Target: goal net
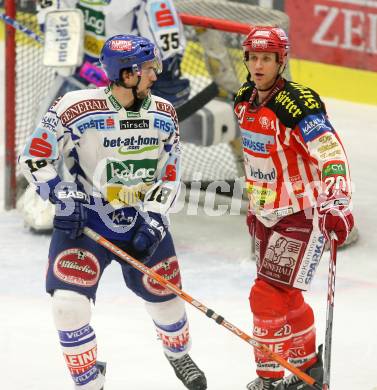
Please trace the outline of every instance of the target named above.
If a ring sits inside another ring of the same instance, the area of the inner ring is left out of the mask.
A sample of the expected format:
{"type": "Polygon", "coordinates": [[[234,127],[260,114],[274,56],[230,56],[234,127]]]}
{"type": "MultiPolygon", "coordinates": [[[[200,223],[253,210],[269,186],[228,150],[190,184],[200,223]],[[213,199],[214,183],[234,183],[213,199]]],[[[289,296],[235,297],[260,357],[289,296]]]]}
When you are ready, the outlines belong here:
{"type": "MultiPolygon", "coordinates": [[[[283,12],[242,3],[222,0],[203,1],[199,0],[176,0],[175,3],[184,25],[186,36],[188,41],[183,60],[182,69],[184,75],[190,78],[193,96],[213,83],[219,88],[218,97],[219,101],[228,103],[232,107],[234,95],[242,84],[246,81],[247,71],[243,61],[242,43],[249,32],[252,25],[275,25],[289,31],[289,17],[283,12]]],[[[204,186],[213,181],[224,181],[232,183],[239,176],[243,176],[242,162],[240,142],[234,141],[228,137],[224,137],[228,142],[219,142],[210,146],[201,146],[192,142],[184,143],[184,149],[182,165],[182,180],[189,183],[194,180],[200,179],[204,186]]],[[[285,77],[289,77],[289,68],[287,68],[285,77]]],[[[225,115],[234,115],[227,110],[225,115]]],[[[221,121],[217,126],[222,127],[221,121]]]]}
{"type": "MultiPolygon", "coordinates": [[[[189,107],[189,111],[197,104],[198,108],[214,97],[223,103],[231,105],[234,94],[245,80],[246,70],[242,61],[241,44],[251,25],[260,24],[273,24],[288,30],[288,16],[282,12],[241,3],[219,0],[175,0],[175,4],[184,24],[187,44],[182,64],[182,75],[190,79],[191,87],[191,98],[203,95],[201,99],[191,99],[197,102],[189,107]]],[[[6,208],[14,208],[16,200],[18,184],[21,180],[21,175],[17,166],[16,160],[26,142],[27,138],[33,131],[37,121],[36,114],[41,103],[54,83],[55,74],[53,69],[43,66],[42,61],[43,47],[31,36],[7,24],[6,29],[6,163],[5,204],[6,208]]],[[[224,180],[233,181],[239,173],[238,165],[237,148],[228,137],[225,142],[221,139],[210,146],[203,146],[190,142],[184,142],[183,166],[183,180],[189,182],[198,178],[204,181],[224,180]]],[[[6,13],[9,17],[40,36],[41,34],[37,20],[34,0],[25,0],[21,1],[5,0],[6,13]]]]}

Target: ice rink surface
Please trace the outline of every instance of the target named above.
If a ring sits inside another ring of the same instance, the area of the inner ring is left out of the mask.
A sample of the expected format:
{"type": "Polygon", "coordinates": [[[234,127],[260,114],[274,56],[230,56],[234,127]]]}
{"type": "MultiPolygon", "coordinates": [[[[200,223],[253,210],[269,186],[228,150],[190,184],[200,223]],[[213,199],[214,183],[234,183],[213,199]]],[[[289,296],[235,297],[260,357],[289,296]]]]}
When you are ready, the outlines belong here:
{"type": "MultiPolygon", "coordinates": [[[[377,386],[377,236],[376,232],[377,156],[377,107],[361,105],[325,98],[331,120],[341,137],[348,153],[354,185],[354,212],[360,235],[357,243],[338,254],[333,336],[332,390],[371,390],[377,386]]],[[[51,316],[50,299],[44,291],[44,278],[50,236],[32,234],[23,227],[22,219],[16,211],[6,212],[0,206],[0,344],[1,390],[67,390],[73,387],[64,362],[51,316]]],[[[243,216],[208,216],[204,209],[189,217],[184,210],[172,216],[172,231],[181,265],[184,290],[250,335],[252,331],[252,320],[248,303],[249,290],[255,275],[255,265],[250,259],[250,246],[243,216]]],[[[143,303],[124,287],[119,265],[114,262],[105,272],[98,291],[97,302],[93,312],[92,324],[97,334],[99,359],[108,361],[106,390],[176,390],[184,388],[175,377],[156,340],[153,325],[145,311],[143,303]]],[[[208,389],[221,390],[245,389],[246,383],[255,377],[255,367],[249,345],[193,308],[187,305],[193,341],[191,356],[206,374],[208,381],[208,389]]],[[[304,295],[312,305],[316,314],[318,343],[324,342],[325,328],[328,258],[328,252],[323,257],[310,292],[304,295]]],[[[1,199],[3,195],[3,171],[4,141],[0,150],[1,199]]],[[[0,101],[3,99],[4,83],[2,77],[0,101]]]]}

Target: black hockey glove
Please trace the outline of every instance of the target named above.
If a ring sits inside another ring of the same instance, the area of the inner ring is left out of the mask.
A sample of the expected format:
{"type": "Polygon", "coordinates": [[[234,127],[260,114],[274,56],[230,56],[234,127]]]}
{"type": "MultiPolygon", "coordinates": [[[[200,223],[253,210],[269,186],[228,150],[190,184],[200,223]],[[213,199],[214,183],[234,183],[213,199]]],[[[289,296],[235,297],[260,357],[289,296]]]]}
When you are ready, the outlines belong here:
{"type": "Polygon", "coordinates": [[[162,217],[159,213],[148,212],[144,218],[144,222],[137,228],[132,240],[132,244],[134,249],[139,256],[145,261],[149,260],[148,257],[152,256],[159,244],[166,235],[166,228],[162,221],[162,217]]]}
{"type": "Polygon", "coordinates": [[[87,221],[87,211],[85,206],[88,198],[85,192],[77,189],[77,185],[74,183],[65,183],[61,182],[50,195],[50,201],[56,205],[55,216],[53,222],[54,228],[64,231],[70,239],[76,239],[83,234],[82,233],[87,221]]]}

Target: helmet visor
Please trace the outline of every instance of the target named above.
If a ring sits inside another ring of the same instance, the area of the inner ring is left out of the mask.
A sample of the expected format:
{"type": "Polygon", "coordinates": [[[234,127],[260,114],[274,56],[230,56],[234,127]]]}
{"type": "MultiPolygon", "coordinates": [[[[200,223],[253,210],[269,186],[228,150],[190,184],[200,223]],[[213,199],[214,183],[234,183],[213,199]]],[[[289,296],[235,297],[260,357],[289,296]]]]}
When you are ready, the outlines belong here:
{"type": "Polygon", "coordinates": [[[156,74],[157,75],[161,74],[163,69],[163,64],[159,53],[157,49],[155,48],[154,52],[155,56],[153,60],[153,68],[156,74]]]}

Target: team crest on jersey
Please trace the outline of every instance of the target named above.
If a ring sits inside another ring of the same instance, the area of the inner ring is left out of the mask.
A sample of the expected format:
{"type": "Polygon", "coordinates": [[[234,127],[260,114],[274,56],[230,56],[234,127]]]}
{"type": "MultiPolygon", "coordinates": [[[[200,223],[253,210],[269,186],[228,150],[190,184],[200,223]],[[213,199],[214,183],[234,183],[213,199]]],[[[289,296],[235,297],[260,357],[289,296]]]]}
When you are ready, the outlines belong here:
{"type": "Polygon", "coordinates": [[[41,121],[41,126],[45,129],[49,130],[53,132],[56,132],[56,128],[58,124],[59,120],[55,112],[48,111],[42,118],[41,121]]]}
{"type": "MultiPolygon", "coordinates": [[[[175,285],[179,288],[181,288],[181,279],[179,267],[177,257],[173,256],[158,263],[154,266],[151,269],[159,275],[171,283],[175,285]]],[[[146,275],[144,275],[142,279],[143,284],[147,291],[154,295],[161,296],[165,296],[170,295],[173,293],[166,288],[162,286],[152,278],[146,275]]]]}
{"type": "Polygon", "coordinates": [[[265,116],[261,116],[259,119],[259,122],[263,129],[269,129],[270,127],[270,122],[269,118],[265,116]]]}
{"type": "Polygon", "coordinates": [[[55,259],[53,269],[54,274],[57,278],[66,283],[84,287],[90,287],[95,285],[98,281],[100,273],[100,266],[98,260],[94,254],[86,250],[75,248],[70,248],[60,253],[55,259]]]}

